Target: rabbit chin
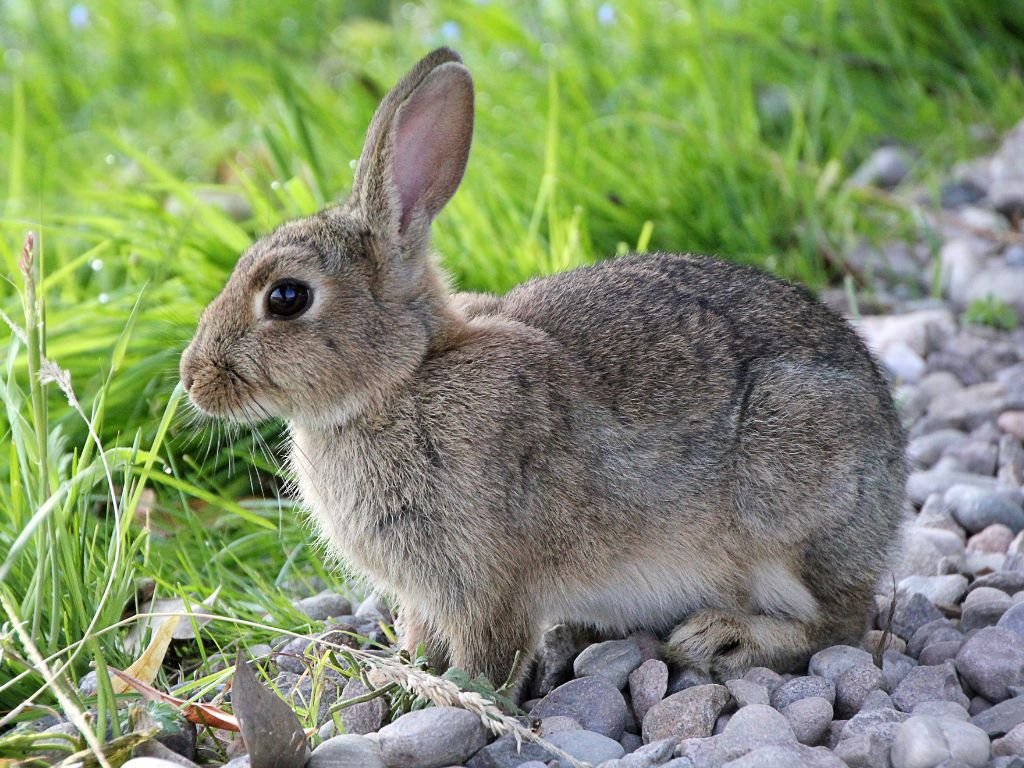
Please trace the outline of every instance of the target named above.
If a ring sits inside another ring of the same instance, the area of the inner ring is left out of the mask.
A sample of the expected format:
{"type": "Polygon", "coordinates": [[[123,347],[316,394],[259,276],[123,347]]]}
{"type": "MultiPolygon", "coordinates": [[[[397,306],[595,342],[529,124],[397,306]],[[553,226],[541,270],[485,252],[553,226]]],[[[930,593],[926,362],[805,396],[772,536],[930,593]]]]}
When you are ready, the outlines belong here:
{"type": "Polygon", "coordinates": [[[316,404],[307,411],[301,408],[296,408],[289,413],[283,415],[293,427],[315,432],[327,432],[344,427],[371,409],[372,405],[371,398],[355,394],[349,394],[339,401],[328,405],[316,404]]]}

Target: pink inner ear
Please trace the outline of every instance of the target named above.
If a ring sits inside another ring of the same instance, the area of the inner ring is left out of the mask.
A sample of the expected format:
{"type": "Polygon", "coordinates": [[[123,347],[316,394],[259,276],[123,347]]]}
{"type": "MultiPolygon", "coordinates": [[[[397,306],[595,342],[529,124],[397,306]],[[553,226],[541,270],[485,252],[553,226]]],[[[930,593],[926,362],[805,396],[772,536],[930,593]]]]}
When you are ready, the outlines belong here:
{"type": "Polygon", "coordinates": [[[431,220],[436,215],[455,191],[464,171],[472,130],[472,88],[468,75],[463,68],[450,69],[444,65],[430,75],[402,106],[397,117],[394,136],[393,177],[400,203],[400,232],[406,230],[416,208],[420,205],[431,220]]]}

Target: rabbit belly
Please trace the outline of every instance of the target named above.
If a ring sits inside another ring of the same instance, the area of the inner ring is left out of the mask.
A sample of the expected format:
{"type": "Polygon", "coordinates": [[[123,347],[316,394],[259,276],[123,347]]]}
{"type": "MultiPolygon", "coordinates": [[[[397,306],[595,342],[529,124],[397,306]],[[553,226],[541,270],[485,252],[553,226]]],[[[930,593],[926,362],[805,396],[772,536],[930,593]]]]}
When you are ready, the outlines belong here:
{"type": "Polygon", "coordinates": [[[702,607],[724,607],[732,604],[726,584],[731,580],[723,568],[719,573],[704,560],[661,562],[648,558],[622,564],[615,572],[598,579],[582,579],[545,590],[551,597],[543,612],[548,625],[559,623],[584,624],[607,632],[624,632],[639,628],[663,631],[675,626],[682,617],[702,607]]]}

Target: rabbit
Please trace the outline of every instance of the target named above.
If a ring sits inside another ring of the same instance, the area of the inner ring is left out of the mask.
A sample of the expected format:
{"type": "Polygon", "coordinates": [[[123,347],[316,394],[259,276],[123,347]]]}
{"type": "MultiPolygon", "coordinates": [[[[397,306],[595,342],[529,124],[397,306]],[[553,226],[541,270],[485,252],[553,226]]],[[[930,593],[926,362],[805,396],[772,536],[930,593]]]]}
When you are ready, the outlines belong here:
{"type": "Polygon", "coordinates": [[[885,380],[852,327],[803,289],[748,267],[706,257],[665,253],[627,256],[528,281],[502,296],[455,292],[428,248],[430,224],[459,186],[467,163],[474,119],[472,78],[458,54],[442,48],[424,57],[383,99],[369,127],[348,200],[307,218],[283,224],[243,253],[223,290],[203,312],[194,338],[181,357],[180,376],[193,404],[206,414],[243,423],[284,418],[291,443],[290,470],[302,501],[330,550],[398,604],[404,650],[424,648],[435,661],[512,686],[522,682],[542,632],[559,622],[613,636],[644,629],[660,633],[665,658],[727,680],[756,665],[791,671],[826,644],[860,641],[875,587],[898,547],[905,481],[904,435],[885,380]]]}

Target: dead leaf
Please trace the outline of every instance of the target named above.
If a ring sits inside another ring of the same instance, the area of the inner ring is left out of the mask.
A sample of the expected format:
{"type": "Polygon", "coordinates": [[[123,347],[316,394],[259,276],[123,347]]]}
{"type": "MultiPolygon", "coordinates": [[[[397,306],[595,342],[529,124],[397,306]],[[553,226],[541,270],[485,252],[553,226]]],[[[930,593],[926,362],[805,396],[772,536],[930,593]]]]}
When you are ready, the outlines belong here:
{"type": "Polygon", "coordinates": [[[232,687],[232,706],[248,750],[251,768],[303,768],[309,756],[309,750],[307,738],[293,710],[272,691],[261,684],[239,652],[232,687]]]}
{"type": "Polygon", "coordinates": [[[140,607],[139,614],[177,614],[180,618],[172,616],[145,616],[139,619],[129,632],[125,641],[125,649],[131,653],[137,653],[142,645],[142,639],[147,629],[169,621],[173,626],[171,640],[196,640],[196,630],[209,622],[211,617],[190,615],[200,606],[209,609],[213,607],[221,589],[219,585],[210,596],[198,604],[194,603],[188,604],[181,598],[167,598],[151,600],[140,607]]]}
{"type": "MultiPolygon", "coordinates": [[[[124,673],[147,684],[151,683],[158,673],[171,641],[176,621],[171,617],[158,625],[147,648],[124,673]]],[[[111,680],[114,694],[126,693],[128,689],[127,685],[121,678],[111,680]]]]}
{"type": "Polygon", "coordinates": [[[213,705],[205,703],[191,703],[186,700],[162,692],[132,677],[124,672],[111,668],[111,672],[126,685],[135,690],[148,700],[167,702],[178,707],[188,721],[197,725],[202,725],[229,731],[240,731],[238,720],[235,716],[213,705]]]}

